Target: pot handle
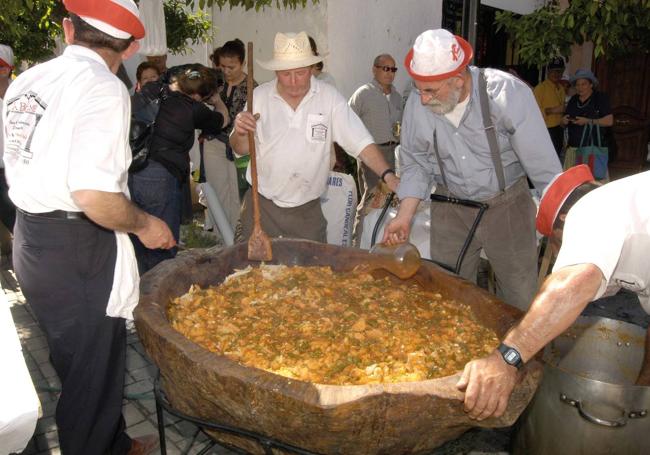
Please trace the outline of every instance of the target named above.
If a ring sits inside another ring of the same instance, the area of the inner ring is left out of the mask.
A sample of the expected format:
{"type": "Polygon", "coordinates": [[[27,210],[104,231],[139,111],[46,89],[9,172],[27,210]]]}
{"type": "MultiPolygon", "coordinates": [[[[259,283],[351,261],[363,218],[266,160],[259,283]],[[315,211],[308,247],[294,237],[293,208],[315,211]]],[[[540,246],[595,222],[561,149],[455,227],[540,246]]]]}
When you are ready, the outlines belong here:
{"type": "Polygon", "coordinates": [[[585,420],[598,425],[609,427],[622,427],[626,425],[628,421],[628,417],[632,419],[641,418],[647,416],[647,410],[635,411],[630,411],[629,415],[625,410],[621,410],[621,418],[617,420],[610,420],[597,417],[586,411],[581,401],[570,398],[564,394],[560,394],[560,400],[564,403],[577,408],[578,412],[585,420]]]}

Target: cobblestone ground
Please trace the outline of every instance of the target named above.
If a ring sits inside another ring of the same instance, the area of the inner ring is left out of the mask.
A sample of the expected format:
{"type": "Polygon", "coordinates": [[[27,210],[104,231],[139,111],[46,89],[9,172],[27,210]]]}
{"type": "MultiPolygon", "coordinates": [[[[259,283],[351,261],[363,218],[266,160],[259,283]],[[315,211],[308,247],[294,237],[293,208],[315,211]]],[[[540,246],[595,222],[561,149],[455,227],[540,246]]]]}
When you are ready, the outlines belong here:
{"type": "MultiPolygon", "coordinates": [[[[25,360],[41,402],[43,415],[39,420],[33,437],[23,454],[27,455],[40,454],[59,454],[57,431],[54,421],[54,415],[60,383],[50,362],[47,344],[28,304],[23,298],[7,257],[2,258],[0,280],[2,289],[7,298],[22,346],[25,360]]],[[[128,333],[127,363],[125,397],[123,411],[129,435],[136,436],[157,433],[157,420],[152,388],[157,369],[147,357],[134,329],[130,327],[128,333]]],[[[512,428],[494,430],[474,429],[434,451],[431,455],[482,454],[508,454],[512,428]]],[[[167,454],[197,454],[207,447],[210,441],[196,426],[166,413],[165,418],[167,454]]],[[[628,294],[620,294],[616,298],[603,299],[590,305],[587,311],[591,315],[608,316],[646,326],[650,319],[640,308],[635,296],[628,294]]],[[[220,447],[214,447],[203,453],[230,455],[236,453],[220,447]]]]}

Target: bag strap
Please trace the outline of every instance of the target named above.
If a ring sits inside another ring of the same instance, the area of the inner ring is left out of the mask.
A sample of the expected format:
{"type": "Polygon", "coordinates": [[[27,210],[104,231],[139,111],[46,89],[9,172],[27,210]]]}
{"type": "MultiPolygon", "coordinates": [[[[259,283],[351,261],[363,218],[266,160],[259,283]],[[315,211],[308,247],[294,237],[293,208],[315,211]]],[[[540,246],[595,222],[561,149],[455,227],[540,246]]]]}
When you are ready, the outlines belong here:
{"type": "Polygon", "coordinates": [[[487,83],[484,72],[484,69],[481,69],[479,79],[479,97],[484,129],[485,130],[490,150],[493,163],[497,176],[500,191],[503,192],[505,189],[505,179],[502,160],[499,152],[495,126],[492,121],[489,108],[489,103],[487,91],[487,83]]]}
{"type": "MultiPolygon", "coordinates": [[[[596,132],[597,141],[597,145],[600,149],[602,146],[601,142],[601,137],[600,126],[597,124],[595,124],[591,127],[595,126],[596,132]]],[[[593,141],[593,136],[592,139],[593,141]]]]}
{"type": "Polygon", "coordinates": [[[583,130],[579,146],[580,147],[591,145],[593,144],[592,126],[591,124],[587,124],[583,126],[583,130]],[[585,138],[587,138],[587,142],[585,142],[585,138]]]}

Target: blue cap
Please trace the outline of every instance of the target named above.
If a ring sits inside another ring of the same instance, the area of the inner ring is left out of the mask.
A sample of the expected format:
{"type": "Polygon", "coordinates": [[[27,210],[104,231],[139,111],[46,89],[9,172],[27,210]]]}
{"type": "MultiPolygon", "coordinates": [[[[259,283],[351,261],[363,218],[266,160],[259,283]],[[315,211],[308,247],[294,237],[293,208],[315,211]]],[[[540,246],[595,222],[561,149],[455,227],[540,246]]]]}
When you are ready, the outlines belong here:
{"type": "Polygon", "coordinates": [[[598,86],[598,80],[595,76],[592,71],[585,69],[578,69],[575,74],[575,75],[571,77],[571,84],[573,85],[579,79],[586,79],[591,81],[594,86],[598,86]]]}

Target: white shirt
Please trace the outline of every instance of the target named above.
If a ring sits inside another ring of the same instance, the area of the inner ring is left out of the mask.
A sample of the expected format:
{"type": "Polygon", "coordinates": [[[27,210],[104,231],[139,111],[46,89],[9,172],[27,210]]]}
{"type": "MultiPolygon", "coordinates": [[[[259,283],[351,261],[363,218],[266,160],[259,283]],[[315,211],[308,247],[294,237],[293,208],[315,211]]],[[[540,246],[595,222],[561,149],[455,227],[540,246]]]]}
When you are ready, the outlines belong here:
{"type": "Polygon", "coordinates": [[[609,183],[589,193],[580,199],[569,212],[565,222],[562,246],[554,267],[554,271],[567,266],[587,263],[596,265],[603,274],[604,278],[594,300],[606,295],[613,295],[622,287],[638,294],[641,303],[645,311],[650,314],[650,212],[650,172],[644,172],[630,177],[609,183]]]}
{"type": "MultiPolygon", "coordinates": [[[[130,114],[130,100],[125,86],[108,68],[104,60],[96,52],[81,46],[73,45],[66,48],[62,56],[34,67],[23,73],[8,88],[2,115],[5,128],[4,160],[9,188],[9,196],[17,207],[27,212],[40,213],[56,210],[81,211],[72,198],[71,193],[78,190],[94,190],[128,195],[127,172],[131,159],[128,137],[130,114]]],[[[107,311],[110,316],[119,315],[130,318],[132,309],[137,304],[139,281],[133,248],[126,233],[116,233],[118,249],[115,277],[107,311]]]]}
{"type": "MultiPolygon", "coordinates": [[[[280,207],[296,207],[318,198],[326,191],[330,166],[330,152],[333,140],[341,145],[347,153],[356,158],[364,148],[373,142],[372,137],[359,118],[351,109],[344,98],[333,86],[318,80],[312,76],[309,90],[295,111],[288,104],[277,91],[277,78],[255,88],[253,112],[260,113],[255,136],[256,144],[259,192],[280,207]]],[[[246,174],[251,183],[250,166],[246,174]]]]}

